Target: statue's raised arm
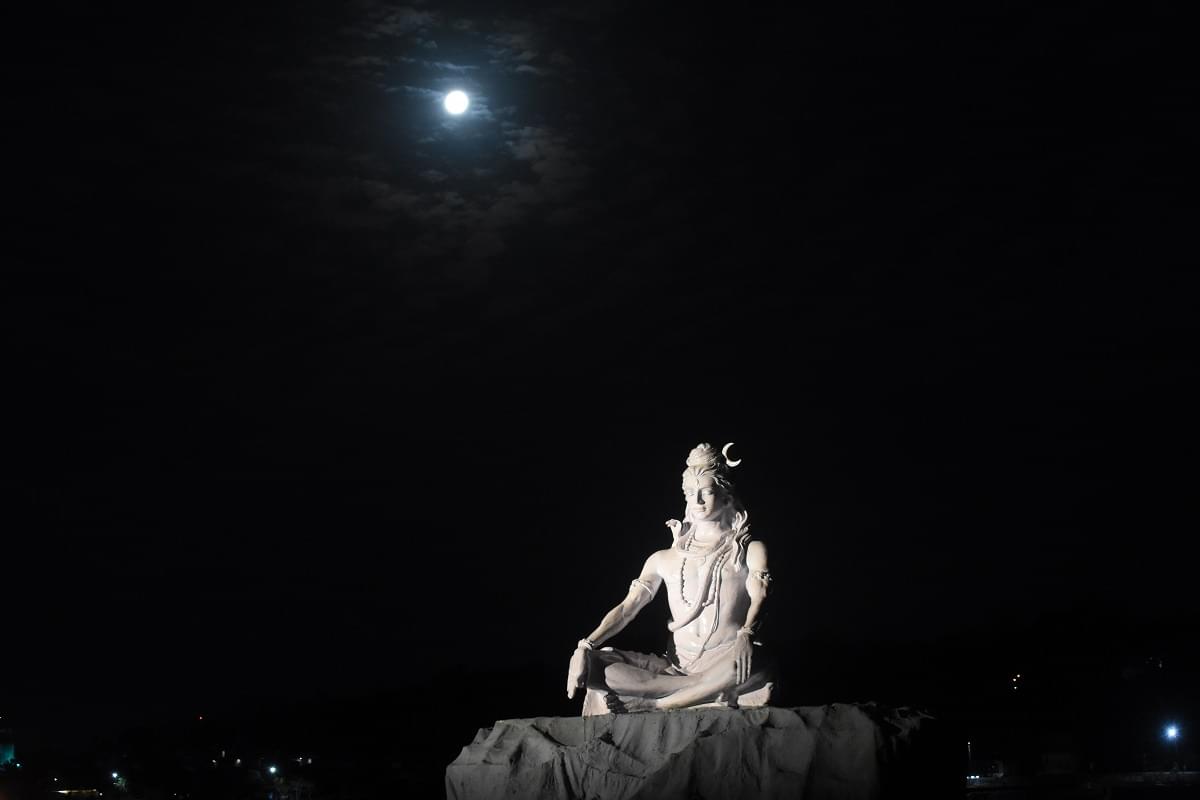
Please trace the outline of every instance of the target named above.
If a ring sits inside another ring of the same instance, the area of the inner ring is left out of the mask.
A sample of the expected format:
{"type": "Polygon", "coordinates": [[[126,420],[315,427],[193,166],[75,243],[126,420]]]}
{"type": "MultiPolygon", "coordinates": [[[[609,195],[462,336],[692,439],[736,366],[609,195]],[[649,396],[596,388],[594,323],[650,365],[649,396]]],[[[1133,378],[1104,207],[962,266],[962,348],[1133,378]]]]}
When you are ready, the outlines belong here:
{"type": "Polygon", "coordinates": [[[737,497],[728,470],[739,461],[727,461],[728,444],[719,454],[710,444],[700,444],[689,453],[682,486],[686,504],[684,521],[668,520],[674,544],[650,556],[622,602],[611,610],[588,636],[580,640],[570,662],[567,681],[568,697],[586,687],[583,714],[652,710],[703,705],[754,706],[767,704],[772,685],[755,652],[755,632],[766,596],[769,577],[766,546],[749,535],[749,515],[737,497]],[[648,604],[665,584],[672,620],[668,625],[674,646],[669,656],[638,653],[600,646],[621,631],[648,604]]]}

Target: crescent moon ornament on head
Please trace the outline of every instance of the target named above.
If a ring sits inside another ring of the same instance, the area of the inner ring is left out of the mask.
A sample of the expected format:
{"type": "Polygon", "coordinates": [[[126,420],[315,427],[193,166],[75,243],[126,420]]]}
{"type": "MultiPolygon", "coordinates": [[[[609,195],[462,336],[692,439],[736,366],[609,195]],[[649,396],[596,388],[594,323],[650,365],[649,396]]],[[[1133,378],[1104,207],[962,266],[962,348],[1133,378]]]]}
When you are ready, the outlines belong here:
{"type": "Polygon", "coordinates": [[[741,463],[742,459],[734,460],[730,460],[728,454],[728,450],[733,446],[734,442],[728,442],[723,448],[721,452],[726,461],[727,466],[734,467],[741,463]]]}

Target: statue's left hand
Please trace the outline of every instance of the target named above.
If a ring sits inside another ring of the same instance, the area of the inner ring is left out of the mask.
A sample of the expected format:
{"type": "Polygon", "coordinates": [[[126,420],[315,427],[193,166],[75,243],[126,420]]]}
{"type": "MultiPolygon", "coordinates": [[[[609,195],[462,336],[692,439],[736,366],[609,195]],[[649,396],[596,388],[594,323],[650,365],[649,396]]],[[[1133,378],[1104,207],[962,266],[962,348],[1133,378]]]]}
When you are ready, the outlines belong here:
{"type": "Polygon", "coordinates": [[[734,645],[734,660],[735,686],[740,685],[750,678],[751,673],[753,653],[753,646],[750,635],[739,634],[734,645]]]}

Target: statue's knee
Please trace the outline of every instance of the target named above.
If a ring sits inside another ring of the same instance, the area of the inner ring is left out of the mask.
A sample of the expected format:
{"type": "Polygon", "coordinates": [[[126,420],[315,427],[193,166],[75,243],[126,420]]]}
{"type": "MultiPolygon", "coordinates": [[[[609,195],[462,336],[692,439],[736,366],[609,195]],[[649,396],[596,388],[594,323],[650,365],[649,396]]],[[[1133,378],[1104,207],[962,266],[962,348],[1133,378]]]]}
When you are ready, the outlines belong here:
{"type": "Polygon", "coordinates": [[[608,665],[603,669],[604,681],[608,687],[619,690],[621,688],[629,685],[635,676],[636,671],[633,668],[625,664],[617,663],[608,665]]]}

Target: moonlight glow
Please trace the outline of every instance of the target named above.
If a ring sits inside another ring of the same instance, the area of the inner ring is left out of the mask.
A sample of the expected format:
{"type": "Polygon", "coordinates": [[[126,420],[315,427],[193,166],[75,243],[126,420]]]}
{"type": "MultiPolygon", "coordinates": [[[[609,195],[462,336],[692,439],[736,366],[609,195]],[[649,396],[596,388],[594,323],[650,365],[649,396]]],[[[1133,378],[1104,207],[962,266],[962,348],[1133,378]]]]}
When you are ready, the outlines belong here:
{"type": "Polygon", "coordinates": [[[454,90],[447,94],[444,99],[444,106],[447,112],[453,115],[459,115],[465,112],[469,105],[469,99],[465,92],[458,90],[454,90]]]}

